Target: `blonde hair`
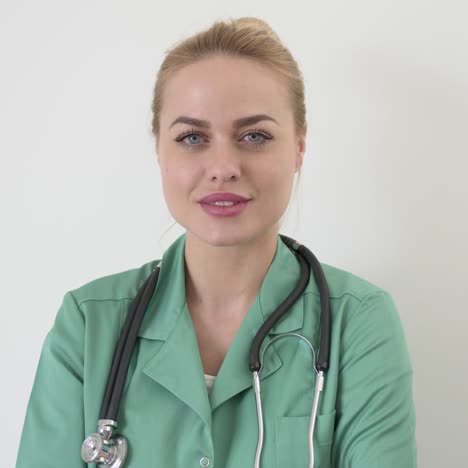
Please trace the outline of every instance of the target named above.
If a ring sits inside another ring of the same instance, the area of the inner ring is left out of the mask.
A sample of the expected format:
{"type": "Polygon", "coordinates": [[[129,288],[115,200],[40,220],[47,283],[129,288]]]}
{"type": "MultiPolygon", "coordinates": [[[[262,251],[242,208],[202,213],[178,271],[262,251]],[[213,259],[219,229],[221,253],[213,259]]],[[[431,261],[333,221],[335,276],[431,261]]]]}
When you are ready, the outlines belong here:
{"type": "Polygon", "coordinates": [[[166,51],[166,56],[159,69],[153,93],[152,110],[153,115],[151,129],[153,135],[157,140],[160,130],[160,116],[163,103],[163,97],[165,85],[174,73],[185,66],[207,57],[218,55],[225,55],[235,57],[249,58],[269,67],[283,77],[287,88],[293,113],[296,133],[301,134],[305,128],[306,118],[303,77],[296,62],[287,48],[283,45],[278,36],[266,22],[256,17],[243,17],[236,19],[231,19],[227,21],[215,21],[211,27],[178,42],[166,51]]]}

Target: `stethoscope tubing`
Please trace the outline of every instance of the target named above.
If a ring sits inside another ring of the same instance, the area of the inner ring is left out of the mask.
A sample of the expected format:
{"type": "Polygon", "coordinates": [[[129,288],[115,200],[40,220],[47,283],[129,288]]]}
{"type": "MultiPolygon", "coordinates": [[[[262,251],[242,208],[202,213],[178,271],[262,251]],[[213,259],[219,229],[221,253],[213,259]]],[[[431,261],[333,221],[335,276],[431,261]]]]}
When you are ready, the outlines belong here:
{"type": "Polygon", "coordinates": [[[249,368],[252,372],[259,371],[261,366],[260,359],[260,347],[266,336],[271,329],[281,318],[304,291],[309,281],[310,269],[311,267],[313,272],[315,281],[319,290],[321,311],[320,320],[319,352],[315,366],[317,370],[326,372],[329,366],[329,362],[331,335],[331,317],[328,285],[323,271],[319,262],[313,253],[303,245],[288,236],[280,235],[284,243],[295,253],[300,265],[301,269],[299,281],[294,289],[278,308],[270,315],[260,328],[257,333],[252,342],[249,358],[249,368]]]}
{"type": "Polygon", "coordinates": [[[267,318],[258,331],[252,342],[249,358],[249,368],[251,372],[259,372],[261,367],[260,356],[260,348],[267,334],[295,302],[305,289],[307,287],[309,274],[309,268],[302,256],[297,256],[301,269],[300,278],[295,288],[273,313],[267,318]]]}
{"type": "Polygon", "coordinates": [[[157,284],[160,269],[157,267],[152,271],[151,275],[147,278],[138,292],[130,307],[117,344],[108,378],[100,413],[100,420],[112,420],[116,422],[125,381],[136,340],[137,334],[147,308],[157,284]]]}
{"type": "MultiPolygon", "coordinates": [[[[330,305],[329,290],[325,275],[319,261],[313,253],[303,245],[301,243],[298,248],[298,252],[305,258],[307,262],[312,268],[315,281],[319,290],[321,310],[320,317],[320,326],[319,351],[316,364],[316,368],[318,372],[322,371],[325,372],[329,369],[330,359],[331,329],[331,312],[330,305]]],[[[297,243],[293,239],[287,238],[292,242],[297,243]]],[[[284,238],[287,236],[281,236],[284,238]]]]}

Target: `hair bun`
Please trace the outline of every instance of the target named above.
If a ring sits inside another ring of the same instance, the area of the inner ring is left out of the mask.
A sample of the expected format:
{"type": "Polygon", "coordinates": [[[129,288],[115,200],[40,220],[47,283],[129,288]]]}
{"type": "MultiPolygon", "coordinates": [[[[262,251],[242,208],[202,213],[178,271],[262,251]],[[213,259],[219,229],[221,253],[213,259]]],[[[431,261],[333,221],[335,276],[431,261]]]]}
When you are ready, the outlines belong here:
{"type": "Polygon", "coordinates": [[[239,27],[249,27],[256,30],[264,32],[273,37],[277,40],[281,42],[279,37],[273,30],[269,24],[265,21],[259,18],[250,16],[244,16],[246,17],[241,17],[234,20],[233,21],[234,24],[239,27]]]}

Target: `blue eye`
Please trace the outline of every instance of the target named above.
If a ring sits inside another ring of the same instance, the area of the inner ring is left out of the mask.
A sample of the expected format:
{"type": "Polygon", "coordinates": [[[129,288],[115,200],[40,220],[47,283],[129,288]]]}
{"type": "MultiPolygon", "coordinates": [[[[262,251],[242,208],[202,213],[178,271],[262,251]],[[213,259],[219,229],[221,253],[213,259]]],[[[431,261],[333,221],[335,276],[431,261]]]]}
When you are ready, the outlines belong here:
{"type": "Polygon", "coordinates": [[[256,135],[261,137],[261,139],[259,142],[257,138],[251,142],[255,144],[260,144],[265,142],[267,139],[271,139],[272,138],[268,138],[263,134],[259,132],[253,131],[255,132],[250,132],[243,136],[242,138],[246,137],[244,136],[256,135]]]}
{"type": "MultiPolygon", "coordinates": [[[[204,134],[193,129],[192,130],[186,131],[180,134],[176,137],[175,141],[183,146],[194,147],[199,145],[202,143],[197,143],[197,140],[192,137],[200,137],[205,138],[204,134]]],[[[257,136],[254,140],[250,140],[251,144],[258,145],[265,144],[269,139],[270,141],[273,137],[264,131],[260,129],[255,129],[255,130],[247,132],[242,135],[241,140],[243,140],[246,136],[257,135],[257,136]]]]}
{"type": "Polygon", "coordinates": [[[200,138],[201,135],[195,133],[191,133],[183,138],[182,141],[188,139],[188,142],[195,144],[197,144],[197,141],[194,141],[193,137],[200,138]]]}
{"type": "Polygon", "coordinates": [[[183,146],[196,146],[198,145],[196,141],[194,143],[193,138],[194,136],[199,137],[203,137],[203,134],[192,129],[192,130],[184,132],[178,135],[175,139],[175,141],[183,146]],[[184,140],[192,141],[188,142],[184,140]]]}

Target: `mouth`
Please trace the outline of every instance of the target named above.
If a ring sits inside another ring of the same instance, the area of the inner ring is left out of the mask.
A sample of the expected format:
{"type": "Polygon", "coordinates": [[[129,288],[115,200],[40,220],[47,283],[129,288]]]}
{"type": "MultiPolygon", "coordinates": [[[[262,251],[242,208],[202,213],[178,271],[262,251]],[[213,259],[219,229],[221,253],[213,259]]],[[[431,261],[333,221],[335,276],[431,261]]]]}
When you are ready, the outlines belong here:
{"type": "Polygon", "coordinates": [[[209,203],[201,202],[199,203],[203,210],[210,215],[217,217],[236,216],[242,213],[247,207],[251,200],[247,200],[245,201],[218,201],[209,203]]]}
{"type": "Polygon", "coordinates": [[[204,204],[216,206],[232,206],[241,203],[240,201],[232,202],[234,201],[215,201],[217,202],[208,203],[204,203],[204,204]]]}
{"type": "Polygon", "coordinates": [[[220,206],[228,205],[232,203],[236,204],[248,201],[250,198],[237,193],[225,192],[215,192],[207,195],[199,199],[198,202],[204,204],[216,204],[216,203],[220,206]]]}

